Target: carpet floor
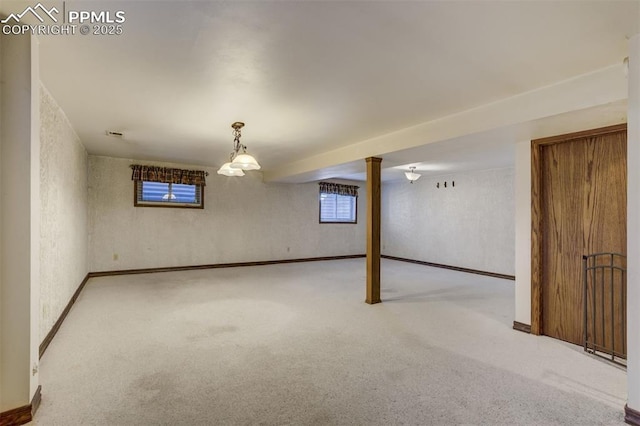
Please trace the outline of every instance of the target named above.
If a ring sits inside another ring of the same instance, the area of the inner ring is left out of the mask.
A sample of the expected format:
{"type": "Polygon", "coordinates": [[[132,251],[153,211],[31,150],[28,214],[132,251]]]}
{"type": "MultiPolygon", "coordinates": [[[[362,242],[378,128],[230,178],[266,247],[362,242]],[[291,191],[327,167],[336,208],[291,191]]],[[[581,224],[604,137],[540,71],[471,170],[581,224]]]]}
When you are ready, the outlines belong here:
{"type": "Polygon", "coordinates": [[[515,282],[388,260],[382,261],[382,304],[365,305],[365,260],[346,260],[95,278],[90,280],[41,361],[42,403],[33,423],[43,425],[443,425],[622,425],[626,391],[626,371],[583,352],[581,347],[512,330],[515,282]]]}

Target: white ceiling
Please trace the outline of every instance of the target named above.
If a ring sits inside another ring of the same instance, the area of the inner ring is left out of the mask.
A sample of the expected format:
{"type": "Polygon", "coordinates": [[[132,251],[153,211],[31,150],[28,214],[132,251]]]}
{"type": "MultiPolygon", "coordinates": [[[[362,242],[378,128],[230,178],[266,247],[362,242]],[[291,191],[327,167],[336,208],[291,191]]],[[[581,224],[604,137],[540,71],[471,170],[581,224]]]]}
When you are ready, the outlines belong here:
{"type": "MultiPolygon", "coordinates": [[[[328,177],[362,178],[364,155],[314,162],[326,153],[367,142],[380,137],[500,102],[612,66],[620,66],[627,53],[627,38],[639,32],[640,0],[620,1],[264,1],[120,1],[66,2],[67,9],[79,4],[92,10],[122,10],[127,14],[121,36],[40,36],[41,79],[67,115],[89,153],[147,160],[164,160],[217,167],[226,160],[232,147],[231,122],[245,121],[242,140],[275,180],[298,181],[328,177]],[[105,137],[106,129],[125,133],[123,139],[105,137]],[[305,166],[293,166],[306,158],[305,166]]],[[[432,173],[505,166],[513,163],[513,144],[520,139],[587,125],[625,121],[626,106],[621,99],[593,97],[593,104],[574,112],[541,118],[544,114],[441,140],[419,132],[409,148],[391,143],[384,149],[374,149],[373,141],[363,153],[383,156],[385,167],[416,165],[432,173]]],[[[2,1],[0,9],[5,14],[22,10],[27,2],[2,1]]],[[[386,178],[402,176],[401,170],[388,169],[386,178]]]]}

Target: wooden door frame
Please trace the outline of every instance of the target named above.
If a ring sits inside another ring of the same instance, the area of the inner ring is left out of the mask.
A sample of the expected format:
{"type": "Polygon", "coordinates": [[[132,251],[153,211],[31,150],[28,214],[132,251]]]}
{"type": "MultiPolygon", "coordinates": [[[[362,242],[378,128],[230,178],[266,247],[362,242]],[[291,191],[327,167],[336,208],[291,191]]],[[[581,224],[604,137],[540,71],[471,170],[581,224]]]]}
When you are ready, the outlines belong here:
{"type": "Polygon", "coordinates": [[[543,245],[542,224],[542,170],[541,151],[543,147],[575,140],[587,137],[592,137],[621,132],[627,130],[627,123],[595,129],[533,140],[531,144],[531,260],[531,334],[542,335],[544,330],[543,317],[542,265],[542,249],[543,245]]]}

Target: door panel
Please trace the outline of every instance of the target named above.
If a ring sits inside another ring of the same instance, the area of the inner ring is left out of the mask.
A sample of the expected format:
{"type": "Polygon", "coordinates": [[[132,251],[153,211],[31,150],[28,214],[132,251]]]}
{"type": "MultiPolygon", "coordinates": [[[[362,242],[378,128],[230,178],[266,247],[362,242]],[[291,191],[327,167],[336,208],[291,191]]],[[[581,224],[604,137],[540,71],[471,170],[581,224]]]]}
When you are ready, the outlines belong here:
{"type": "MultiPolygon", "coordinates": [[[[541,147],[541,220],[542,242],[541,258],[542,268],[542,324],[544,334],[578,344],[582,344],[584,328],[582,265],[582,255],[603,252],[626,253],[626,130],[615,133],[574,139],[541,147]]],[[[613,301],[617,309],[623,309],[622,301],[620,296],[613,301]]],[[[610,315],[605,321],[611,322],[610,315]]],[[[610,298],[604,301],[611,304],[610,298]]]]}

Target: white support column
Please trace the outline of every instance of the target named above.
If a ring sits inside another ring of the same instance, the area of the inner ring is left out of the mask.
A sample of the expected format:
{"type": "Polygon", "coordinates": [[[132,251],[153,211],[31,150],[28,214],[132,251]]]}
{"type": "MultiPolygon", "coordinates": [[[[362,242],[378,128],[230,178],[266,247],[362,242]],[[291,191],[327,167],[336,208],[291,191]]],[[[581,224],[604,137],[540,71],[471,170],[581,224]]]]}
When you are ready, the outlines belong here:
{"type": "Polygon", "coordinates": [[[10,423],[15,419],[3,417],[9,410],[20,409],[25,416],[30,416],[32,399],[38,390],[39,274],[39,241],[40,235],[39,204],[39,152],[40,148],[39,129],[39,100],[38,47],[36,39],[28,35],[0,35],[0,265],[0,420],[10,423]]]}
{"type": "Polygon", "coordinates": [[[630,38],[629,49],[629,59],[628,82],[629,91],[628,106],[627,177],[627,308],[627,370],[628,396],[625,419],[627,423],[640,425],[640,265],[638,261],[640,257],[640,33],[630,38]]]}
{"type": "Polygon", "coordinates": [[[531,141],[521,141],[516,145],[515,166],[515,229],[515,310],[514,329],[524,330],[522,326],[531,325],[531,141]]]}
{"type": "MultiPolygon", "coordinates": [[[[41,220],[40,175],[40,149],[41,145],[40,136],[41,123],[40,118],[40,85],[39,40],[35,37],[31,37],[30,46],[31,70],[31,123],[30,146],[30,308],[30,394],[32,403],[35,395],[39,390],[39,375],[40,313],[40,241],[41,236],[40,227],[41,220]]],[[[38,410],[36,405],[32,410],[38,410]]],[[[38,399],[37,404],[39,404],[39,394],[38,399]]]]}

